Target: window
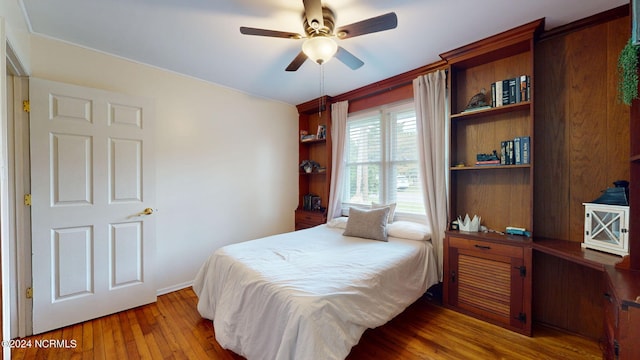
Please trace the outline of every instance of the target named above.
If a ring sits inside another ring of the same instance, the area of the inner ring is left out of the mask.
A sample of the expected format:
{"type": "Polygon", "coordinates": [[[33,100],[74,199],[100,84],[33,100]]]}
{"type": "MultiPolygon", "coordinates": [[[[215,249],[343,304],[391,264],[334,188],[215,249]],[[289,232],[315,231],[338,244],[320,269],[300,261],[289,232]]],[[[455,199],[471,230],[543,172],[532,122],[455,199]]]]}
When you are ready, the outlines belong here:
{"type": "Polygon", "coordinates": [[[425,211],[423,202],[421,180],[418,169],[417,135],[416,128],[416,116],[413,101],[399,105],[384,107],[375,110],[350,115],[347,122],[345,155],[346,159],[344,192],[342,196],[343,208],[346,209],[354,205],[369,205],[373,202],[382,203],[397,203],[396,213],[424,215],[425,211]]]}

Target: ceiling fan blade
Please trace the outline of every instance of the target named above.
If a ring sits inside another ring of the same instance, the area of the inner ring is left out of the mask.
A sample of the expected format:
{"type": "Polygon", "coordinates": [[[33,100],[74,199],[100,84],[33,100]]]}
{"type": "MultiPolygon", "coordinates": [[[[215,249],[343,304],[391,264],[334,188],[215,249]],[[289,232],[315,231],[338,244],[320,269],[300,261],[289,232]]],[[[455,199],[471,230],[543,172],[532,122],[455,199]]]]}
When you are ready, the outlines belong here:
{"type": "Polygon", "coordinates": [[[297,71],[300,67],[305,61],[306,61],[307,57],[305,53],[301,51],[296,57],[288,66],[285,71],[297,71]]]}
{"type": "Polygon", "coordinates": [[[339,46],[337,51],[335,57],[353,70],[360,68],[365,63],[343,48],[339,46]]]}
{"type": "Polygon", "coordinates": [[[340,39],[344,39],[376,32],[392,29],[397,27],[397,18],[396,13],[393,12],[371,18],[344,26],[337,29],[335,33],[340,39]]]}
{"type": "Polygon", "coordinates": [[[308,24],[313,27],[313,22],[319,23],[317,29],[322,29],[324,26],[323,12],[322,7],[321,0],[303,0],[305,10],[305,14],[308,24]]]}
{"type": "Polygon", "coordinates": [[[294,39],[301,39],[303,36],[300,34],[296,33],[279,31],[263,29],[247,27],[242,26],[244,27],[240,27],[240,33],[247,35],[251,35],[271,37],[285,38],[294,39]]]}

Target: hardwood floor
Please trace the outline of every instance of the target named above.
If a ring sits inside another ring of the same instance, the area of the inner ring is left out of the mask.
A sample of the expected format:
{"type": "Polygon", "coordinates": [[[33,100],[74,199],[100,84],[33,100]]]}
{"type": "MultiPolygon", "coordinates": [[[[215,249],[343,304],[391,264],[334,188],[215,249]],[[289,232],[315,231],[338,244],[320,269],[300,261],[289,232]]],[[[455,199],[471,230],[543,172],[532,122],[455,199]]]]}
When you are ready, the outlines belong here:
{"type": "MultiPolygon", "coordinates": [[[[13,348],[12,359],[215,359],[238,360],[244,358],[220,347],[215,340],[211,321],[202,319],[196,309],[197,298],[190,288],[160,296],[156,303],[39,335],[20,339],[23,345],[30,344],[31,348],[13,348]]],[[[420,299],[404,312],[384,326],[366,331],[347,359],[351,360],[370,359],[579,359],[602,359],[597,342],[540,326],[534,326],[534,337],[529,338],[477,320],[441,307],[424,299],[420,299]]]]}

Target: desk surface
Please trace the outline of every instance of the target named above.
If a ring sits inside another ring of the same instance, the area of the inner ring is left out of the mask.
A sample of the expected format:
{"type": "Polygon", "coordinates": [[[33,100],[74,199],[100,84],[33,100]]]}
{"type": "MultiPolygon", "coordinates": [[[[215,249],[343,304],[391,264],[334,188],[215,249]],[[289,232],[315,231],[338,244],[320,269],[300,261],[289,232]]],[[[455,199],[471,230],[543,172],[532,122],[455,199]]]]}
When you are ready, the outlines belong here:
{"type": "Polygon", "coordinates": [[[532,243],[533,250],[538,251],[607,273],[609,278],[617,293],[623,303],[629,306],[640,307],[640,271],[620,269],[614,267],[623,260],[620,256],[608,254],[594,250],[582,248],[580,242],[542,238],[535,238],[532,243]]]}
{"type": "Polygon", "coordinates": [[[622,261],[622,257],[593,250],[581,247],[581,242],[542,238],[533,238],[533,249],[554,256],[576,263],[593,268],[597,270],[604,271],[606,266],[613,266],[622,261]]]}

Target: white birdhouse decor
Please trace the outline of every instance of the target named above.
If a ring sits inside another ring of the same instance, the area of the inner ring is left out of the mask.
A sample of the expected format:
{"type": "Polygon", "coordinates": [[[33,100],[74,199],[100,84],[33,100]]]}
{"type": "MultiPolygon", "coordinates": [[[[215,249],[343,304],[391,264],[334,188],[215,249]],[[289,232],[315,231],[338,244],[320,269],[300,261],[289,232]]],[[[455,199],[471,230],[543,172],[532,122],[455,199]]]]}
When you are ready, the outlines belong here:
{"type": "Polygon", "coordinates": [[[582,247],[605,252],[621,256],[629,255],[628,238],[629,206],[612,205],[589,203],[584,203],[585,209],[584,240],[582,247]]]}

